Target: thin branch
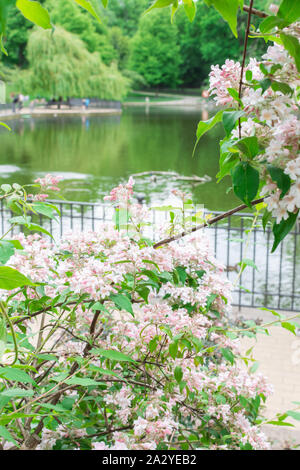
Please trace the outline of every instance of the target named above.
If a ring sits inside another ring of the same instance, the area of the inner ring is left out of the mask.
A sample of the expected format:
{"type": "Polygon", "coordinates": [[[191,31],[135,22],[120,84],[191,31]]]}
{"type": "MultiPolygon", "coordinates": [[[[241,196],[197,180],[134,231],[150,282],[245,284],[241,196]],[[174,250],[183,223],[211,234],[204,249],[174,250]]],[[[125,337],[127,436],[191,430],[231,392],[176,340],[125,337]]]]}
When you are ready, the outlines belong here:
{"type": "MultiPolygon", "coordinates": [[[[205,227],[209,226],[242,210],[248,207],[246,204],[243,204],[239,206],[226,212],[215,217],[198,226],[194,227],[190,230],[160,241],[155,244],[154,243],[154,248],[157,248],[171,242],[182,238],[205,227]]],[[[251,202],[252,206],[256,205],[264,201],[265,198],[261,198],[251,202]]]]}
{"type": "Polygon", "coordinates": [[[114,433],[115,432],[119,432],[131,429],[134,427],[131,425],[127,425],[129,426],[118,428],[112,429],[108,431],[101,432],[90,435],[89,434],[89,438],[96,437],[104,436],[110,434],[114,433]]]}
{"type": "MultiPolygon", "coordinates": [[[[71,331],[69,329],[59,325],[57,325],[56,328],[58,329],[62,329],[70,335],[75,339],[76,339],[85,343],[90,344],[89,341],[88,341],[83,338],[76,335],[71,331]]],[[[45,326],[44,325],[43,330],[47,328],[51,327],[53,326],[49,324],[45,326]]]]}
{"type": "Polygon", "coordinates": [[[84,303],[90,303],[94,301],[93,299],[90,299],[86,300],[82,300],[80,301],[78,300],[67,303],[63,302],[53,305],[46,307],[36,312],[21,318],[13,322],[14,326],[15,325],[24,321],[24,320],[31,319],[43,313],[45,313],[52,310],[53,309],[58,308],[62,306],[67,307],[73,305],[84,303]]]}
{"type": "MultiPolygon", "coordinates": [[[[243,57],[242,61],[240,78],[239,85],[239,108],[241,108],[240,101],[242,93],[242,87],[244,71],[246,58],[247,50],[248,40],[250,29],[251,21],[251,17],[253,9],[253,1],[255,0],[250,0],[250,4],[248,12],[248,17],[247,26],[245,34],[244,44],[243,57]]],[[[241,140],[241,118],[239,118],[238,125],[239,133],[239,137],[241,140]]]]}
{"type": "MultiPolygon", "coordinates": [[[[252,8],[251,13],[261,18],[267,18],[269,15],[266,13],[261,11],[254,8],[252,8]]],[[[248,13],[249,13],[250,7],[245,5],[244,4],[243,9],[244,11],[248,13]]]]}
{"type": "MultiPolygon", "coordinates": [[[[39,442],[39,437],[38,435],[42,430],[44,426],[44,421],[45,417],[42,417],[39,422],[34,431],[24,442],[23,446],[27,449],[35,449],[39,442]]],[[[56,405],[62,395],[66,389],[62,388],[65,381],[62,381],[50,390],[51,391],[59,386],[60,388],[55,394],[51,396],[51,404],[56,405]]],[[[90,328],[90,334],[94,340],[95,337],[95,331],[97,323],[99,317],[101,312],[97,310],[94,315],[90,328]]],[[[80,371],[78,362],[74,362],[70,370],[69,375],[66,380],[70,378],[80,371]]],[[[85,358],[89,353],[92,348],[92,344],[86,344],[83,354],[85,358]]],[[[102,329],[101,328],[97,335],[101,333],[102,329]]],[[[49,391],[45,394],[49,396],[49,391]]],[[[37,399],[38,401],[43,395],[37,399]]],[[[32,403],[36,401],[35,399],[32,403]]]]}

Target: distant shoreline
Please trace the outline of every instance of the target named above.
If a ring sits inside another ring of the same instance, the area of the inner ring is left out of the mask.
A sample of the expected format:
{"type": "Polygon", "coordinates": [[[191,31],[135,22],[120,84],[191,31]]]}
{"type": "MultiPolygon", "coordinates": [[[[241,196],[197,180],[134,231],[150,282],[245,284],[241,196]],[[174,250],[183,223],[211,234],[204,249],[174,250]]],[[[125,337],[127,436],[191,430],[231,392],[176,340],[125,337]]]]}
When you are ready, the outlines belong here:
{"type": "Polygon", "coordinates": [[[115,109],[111,108],[106,109],[102,108],[93,108],[87,109],[79,107],[78,108],[66,109],[42,108],[38,107],[32,110],[29,108],[24,107],[22,110],[18,110],[14,113],[10,110],[0,110],[0,118],[10,119],[14,119],[23,117],[28,116],[46,116],[71,115],[78,116],[101,115],[121,115],[123,110],[119,109],[115,109]]]}

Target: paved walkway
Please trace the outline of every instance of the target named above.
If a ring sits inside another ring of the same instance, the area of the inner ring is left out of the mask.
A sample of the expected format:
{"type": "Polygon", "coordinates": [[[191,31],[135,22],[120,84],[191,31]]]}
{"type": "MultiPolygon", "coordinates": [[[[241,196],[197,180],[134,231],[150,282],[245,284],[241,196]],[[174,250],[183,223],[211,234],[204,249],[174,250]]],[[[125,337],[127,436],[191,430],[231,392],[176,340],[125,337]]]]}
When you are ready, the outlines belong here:
{"type": "MultiPolygon", "coordinates": [[[[246,351],[253,346],[253,357],[260,363],[258,371],[268,377],[269,381],[274,387],[274,394],[266,401],[266,409],[264,415],[268,418],[275,418],[277,413],[283,413],[288,410],[300,409],[300,335],[296,336],[283,328],[274,326],[269,328],[270,336],[259,334],[256,341],[248,338],[243,339],[242,344],[243,351],[246,351]],[[297,401],[299,404],[292,404],[297,401]]],[[[286,446],[286,442],[300,444],[300,422],[289,417],[288,422],[294,424],[295,428],[267,426],[265,430],[268,434],[276,443],[276,447],[282,445],[286,446]]],[[[263,318],[264,322],[274,321],[275,317],[262,311],[255,309],[242,309],[241,313],[244,318],[250,319],[263,318]]],[[[291,312],[280,312],[288,316],[292,316],[291,312]]]]}
{"type": "MultiPolygon", "coordinates": [[[[177,106],[191,108],[189,107],[197,108],[210,107],[214,108],[215,107],[214,103],[210,100],[206,100],[201,97],[173,95],[169,94],[161,94],[157,95],[159,98],[166,97],[173,98],[165,101],[161,100],[162,101],[136,101],[124,102],[122,106],[161,106],[165,107],[174,106],[179,107],[177,106]],[[174,99],[175,96],[179,99],[174,99]]],[[[149,93],[149,97],[155,97],[155,93],[149,93]]]]}

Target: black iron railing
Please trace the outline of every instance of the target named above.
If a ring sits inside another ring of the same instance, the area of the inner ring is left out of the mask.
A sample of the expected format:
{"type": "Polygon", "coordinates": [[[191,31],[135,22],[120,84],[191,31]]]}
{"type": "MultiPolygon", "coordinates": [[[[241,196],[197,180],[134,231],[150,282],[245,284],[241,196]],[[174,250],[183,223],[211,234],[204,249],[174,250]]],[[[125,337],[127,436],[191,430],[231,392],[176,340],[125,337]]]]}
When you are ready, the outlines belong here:
{"type": "MultiPolygon", "coordinates": [[[[300,310],[300,232],[298,226],[289,234],[273,254],[271,254],[272,240],[272,232],[269,226],[264,233],[259,220],[253,230],[250,230],[253,220],[253,215],[244,213],[233,215],[213,225],[205,230],[209,237],[217,260],[225,266],[227,276],[234,285],[233,298],[233,304],[239,307],[266,307],[271,309],[296,311],[300,310]],[[245,260],[251,260],[249,265],[240,273],[241,263],[245,260]]],[[[103,223],[113,221],[114,209],[104,204],[67,201],[52,201],[60,209],[61,215],[54,220],[50,220],[40,215],[36,221],[50,232],[56,240],[71,230],[83,231],[88,230],[99,231],[103,223]]],[[[147,236],[157,241],[158,237],[150,227],[167,220],[168,214],[161,211],[152,210],[152,224],[146,228],[147,236]]],[[[10,228],[9,220],[13,215],[1,202],[0,209],[0,230],[3,234],[10,228]]],[[[215,216],[221,213],[214,211],[215,216]]]]}

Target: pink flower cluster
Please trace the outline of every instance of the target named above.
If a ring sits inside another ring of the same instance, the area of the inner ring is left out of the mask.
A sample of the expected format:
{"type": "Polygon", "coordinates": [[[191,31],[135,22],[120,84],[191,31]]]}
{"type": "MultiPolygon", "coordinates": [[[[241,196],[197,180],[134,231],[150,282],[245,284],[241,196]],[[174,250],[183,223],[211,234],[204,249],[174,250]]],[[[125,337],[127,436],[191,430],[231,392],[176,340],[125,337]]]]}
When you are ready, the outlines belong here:
{"type": "Polygon", "coordinates": [[[37,178],[34,182],[40,185],[42,189],[52,191],[59,191],[58,183],[62,180],[62,177],[60,176],[54,176],[50,174],[48,174],[43,178],[37,178]]]}
{"type": "Polygon", "coordinates": [[[104,197],[104,201],[105,200],[116,203],[121,207],[127,207],[128,204],[132,195],[133,195],[133,189],[134,181],[132,177],[130,177],[128,183],[124,185],[120,184],[119,186],[112,189],[110,193],[110,195],[104,197]]]}
{"type": "MultiPolygon", "coordinates": [[[[241,137],[256,136],[263,152],[254,159],[260,164],[262,177],[266,182],[261,192],[261,196],[268,195],[267,203],[268,209],[276,219],[277,223],[288,218],[289,214],[299,210],[300,206],[300,162],[299,151],[300,133],[299,106],[297,92],[300,82],[300,76],[294,60],[283,46],[274,43],[262,57],[261,63],[252,58],[244,71],[242,94],[241,99],[245,115],[241,124],[241,137]],[[265,169],[264,160],[284,171],[291,179],[291,189],[282,197],[281,191],[265,169]],[[251,71],[253,80],[261,81],[265,78],[259,66],[260,64],[270,69],[273,65],[272,81],[279,84],[275,92],[270,86],[265,92],[262,88],[255,88],[247,85],[246,72],[251,71]],[[288,86],[289,94],[284,93],[288,86]]],[[[217,105],[223,105],[238,106],[228,88],[232,88],[238,93],[241,70],[240,63],[228,60],[222,67],[213,66],[210,75],[210,93],[214,95],[217,105]]],[[[294,35],[299,41],[300,35],[300,26],[296,23],[289,27],[288,33],[294,35]]],[[[231,132],[233,139],[239,139],[239,132],[237,128],[231,132]]]]}
{"type": "MultiPolygon", "coordinates": [[[[50,174],[48,174],[43,178],[38,178],[33,182],[35,183],[39,185],[40,185],[40,191],[51,191],[56,192],[60,191],[60,188],[56,185],[62,180],[62,176],[54,176],[50,174]]],[[[44,201],[50,196],[46,193],[39,192],[38,194],[28,194],[28,198],[33,201],[43,202],[44,201]]]]}
{"type": "Polygon", "coordinates": [[[228,88],[238,89],[241,71],[241,67],[239,62],[235,62],[232,60],[226,59],[225,64],[221,67],[217,65],[211,67],[211,71],[209,75],[210,84],[209,88],[209,92],[211,95],[215,95],[215,100],[217,105],[223,106],[233,102],[233,98],[228,91],[228,88]]]}
{"type": "MultiPolygon", "coordinates": [[[[106,412],[106,418],[116,431],[103,440],[93,439],[91,445],[95,450],[116,449],[149,450],[171,445],[178,440],[187,427],[201,439],[208,432],[211,436],[210,448],[224,448],[224,444],[214,437],[214,429],[230,429],[232,441],[228,448],[238,448],[241,442],[250,442],[254,449],[268,449],[268,442],[243,407],[236,404],[238,394],[249,400],[261,395],[268,396],[273,391],[261,374],[251,374],[237,361],[233,366],[220,353],[225,347],[239,357],[239,340],[226,337],[227,314],[230,310],[231,285],[223,277],[223,269],[212,256],[207,238],[203,232],[192,234],[184,244],[176,242],[165,245],[158,249],[140,243],[138,234],[131,239],[125,231],[116,231],[112,225],[106,225],[98,232],[70,233],[56,245],[37,235],[18,235],[24,250],[18,250],[10,260],[10,266],[15,267],[36,282],[42,282],[45,296],[67,300],[68,296],[87,296],[91,303],[101,301],[104,308],[98,321],[101,327],[93,346],[105,350],[113,350],[132,358],[134,362],[124,368],[124,362],[116,360],[114,368],[106,372],[105,362],[97,356],[91,358],[91,365],[101,373],[101,378],[108,386],[101,389],[96,388],[89,394],[102,402],[106,412]],[[126,284],[130,294],[133,313],[115,303],[112,296],[120,294],[126,284]],[[180,381],[173,378],[175,368],[182,374],[180,381]],[[178,354],[171,353],[174,342],[178,342],[178,354]],[[202,420],[203,414],[211,416],[207,423],[202,420]],[[213,298],[208,309],[207,304],[209,298],[213,298]],[[220,403],[220,393],[225,403],[220,403]],[[160,275],[162,280],[161,284],[157,284],[160,275]],[[145,287],[149,295],[145,299],[145,287]]],[[[50,373],[55,374],[75,358],[83,357],[95,313],[89,304],[79,304],[74,308],[72,321],[68,309],[57,307],[56,314],[65,332],[61,342],[57,336],[51,351],[61,359],[50,373]]],[[[52,429],[44,429],[39,449],[50,449],[59,441],[74,446],[85,435],[85,429],[72,429],[66,424],[52,429]]],[[[27,289],[26,299],[38,300],[39,296],[36,289],[27,289]]],[[[76,405],[85,395],[76,390],[71,392],[76,405]]],[[[14,300],[22,305],[25,299],[22,293],[16,293],[14,300]]],[[[97,419],[101,423],[103,410],[99,405],[97,419]]],[[[83,373],[88,377],[90,373],[88,367],[83,373]]],[[[45,340],[46,351],[51,345],[45,340]]]]}

